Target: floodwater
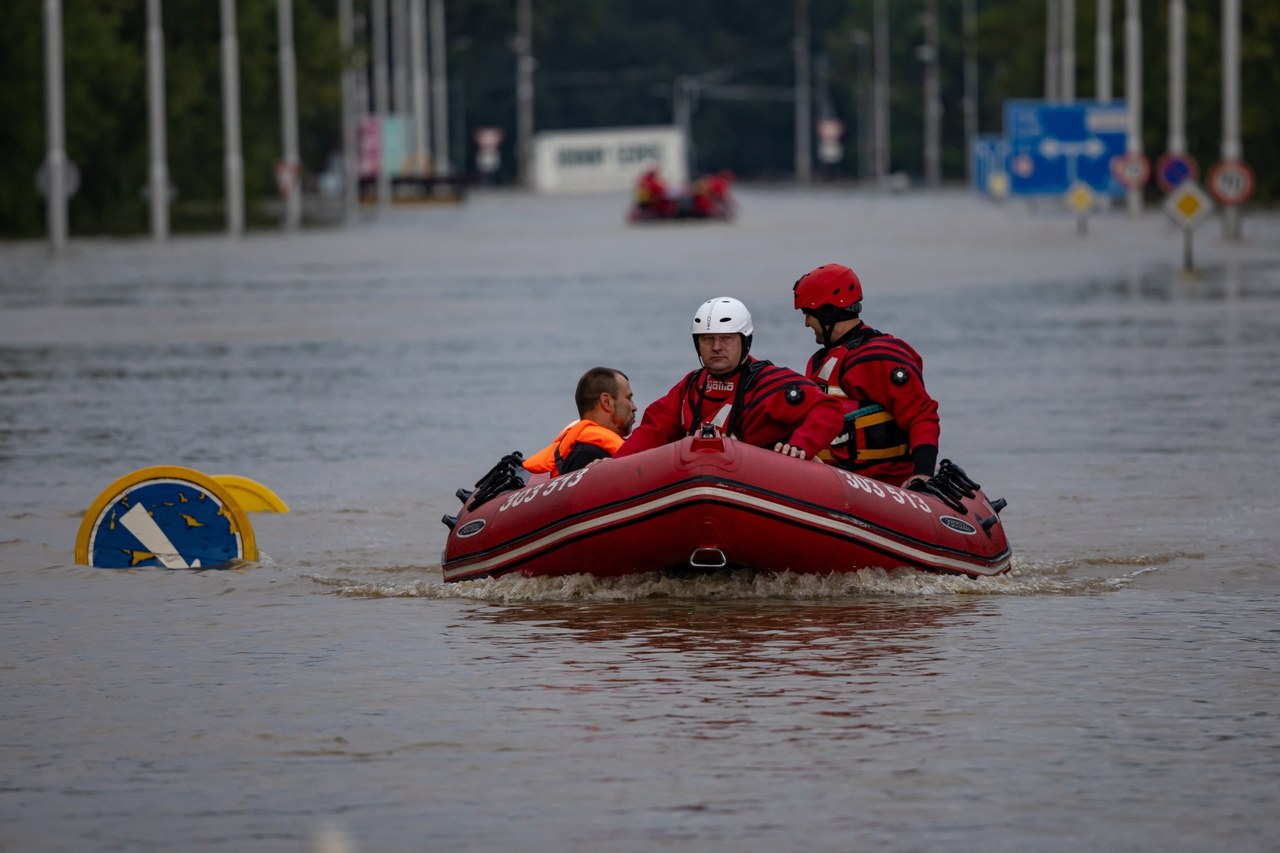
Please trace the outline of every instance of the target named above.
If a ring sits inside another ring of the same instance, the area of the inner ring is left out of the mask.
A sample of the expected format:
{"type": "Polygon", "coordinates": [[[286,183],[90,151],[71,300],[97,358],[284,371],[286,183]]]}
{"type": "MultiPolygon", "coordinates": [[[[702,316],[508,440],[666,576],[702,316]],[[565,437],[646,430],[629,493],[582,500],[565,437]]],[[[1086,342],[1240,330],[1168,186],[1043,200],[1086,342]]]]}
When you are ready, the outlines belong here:
{"type": "Polygon", "coordinates": [[[625,196],[553,197],[478,192],[461,206],[401,208],[343,231],[126,241],[76,240],[60,259],[31,243],[0,246],[0,850],[517,851],[1129,851],[1272,850],[1280,827],[1280,583],[1280,458],[1280,216],[1249,212],[1238,244],[1211,220],[1193,238],[1195,272],[1182,272],[1183,239],[1161,213],[1098,215],[1082,236],[1069,216],[952,193],[928,195],[744,189],[735,224],[624,225],[625,196]],[[707,297],[736,294],[754,310],[756,355],[800,368],[813,343],[790,304],[791,282],[827,260],[854,265],[866,286],[865,319],[917,346],[943,417],[942,452],[1009,505],[1003,516],[1017,559],[1010,576],[976,581],[870,571],[842,577],[442,582],[438,562],[455,496],[510,450],[536,451],[572,416],[571,389],[584,368],[601,363],[627,371],[643,407],[694,365],[687,324],[707,297]],[[275,490],[293,511],[251,516],[262,559],[234,570],[102,570],[73,565],[79,517],[115,478],[161,463],[250,477],[275,490]]]}

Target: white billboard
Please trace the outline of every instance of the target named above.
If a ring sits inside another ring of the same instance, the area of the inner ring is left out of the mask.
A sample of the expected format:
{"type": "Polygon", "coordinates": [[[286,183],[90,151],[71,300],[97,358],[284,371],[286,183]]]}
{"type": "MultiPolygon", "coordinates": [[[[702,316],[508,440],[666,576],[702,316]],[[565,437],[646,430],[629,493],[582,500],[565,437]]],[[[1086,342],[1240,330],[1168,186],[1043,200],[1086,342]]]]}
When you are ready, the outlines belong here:
{"type": "Polygon", "coordinates": [[[540,192],[593,192],[630,190],[643,172],[656,164],[665,183],[675,191],[688,183],[686,141],[680,130],[672,126],[641,127],[549,132],[537,134],[534,139],[534,186],[540,192]]]}

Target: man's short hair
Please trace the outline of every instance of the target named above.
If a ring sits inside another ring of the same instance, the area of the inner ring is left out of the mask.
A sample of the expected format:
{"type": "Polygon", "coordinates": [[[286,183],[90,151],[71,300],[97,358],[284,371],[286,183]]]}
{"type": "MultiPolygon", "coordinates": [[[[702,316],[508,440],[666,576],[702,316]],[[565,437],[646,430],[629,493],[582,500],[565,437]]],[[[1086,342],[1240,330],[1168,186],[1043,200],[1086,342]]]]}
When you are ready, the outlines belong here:
{"type": "Polygon", "coordinates": [[[629,380],[627,375],[618,370],[600,366],[589,369],[580,379],[575,390],[575,401],[580,418],[584,416],[597,406],[600,395],[606,393],[617,398],[618,392],[618,377],[629,380]]]}

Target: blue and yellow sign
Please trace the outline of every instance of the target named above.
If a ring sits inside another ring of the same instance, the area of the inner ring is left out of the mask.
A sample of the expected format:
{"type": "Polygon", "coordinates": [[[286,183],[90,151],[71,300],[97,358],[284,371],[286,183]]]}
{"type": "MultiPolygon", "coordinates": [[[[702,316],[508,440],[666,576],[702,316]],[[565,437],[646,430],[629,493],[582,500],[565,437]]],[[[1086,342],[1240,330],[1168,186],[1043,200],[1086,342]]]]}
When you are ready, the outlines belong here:
{"type": "Polygon", "coordinates": [[[100,568],[208,568],[240,560],[257,560],[257,548],[253,532],[244,509],[237,503],[226,486],[196,470],[177,466],[152,466],[124,476],[107,488],[93,503],[82,520],[76,543],[75,562],[100,568]]]}
{"type": "Polygon", "coordinates": [[[1127,146],[1128,113],[1125,101],[1083,102],[1063,104],[1032,100],[1008,100],[1004,106],[1004,139],[1006,143],[1011,194],[1015,196],[1064,195],[1077,183],[1085,184],[1095,195],[1121,197],[1125,189],[1112,173],[1111,164],[1114,158],[1125,154],[1127,146]]]}

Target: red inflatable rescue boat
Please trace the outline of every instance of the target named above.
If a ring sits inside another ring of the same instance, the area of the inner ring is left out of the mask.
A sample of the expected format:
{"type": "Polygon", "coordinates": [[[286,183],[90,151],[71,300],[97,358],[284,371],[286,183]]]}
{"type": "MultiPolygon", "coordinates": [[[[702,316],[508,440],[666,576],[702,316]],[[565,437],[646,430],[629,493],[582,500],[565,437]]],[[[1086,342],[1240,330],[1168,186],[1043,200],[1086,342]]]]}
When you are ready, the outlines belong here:
{"type": "Polygon", "coordinates": [[[470,491],[458,489],[463,510],[442,520],[450,529],[441,562],[446,583],[516,573],[528,576],[555,576],[582,573],[605,577],[651,572],[742,568],[760,571],[826,574],[875,567],[975,576],[999,575],[1010,569],[1011,552],[999,516],[1004,500],[991,501],[956,465],[944,460],[931,483],[910,490],[894,487],[833,466],[791,458],[724,437],[693,437],[623,458],[609,460],[554,478],[527,475],[518,452],[506,456],[470,491]]]}

